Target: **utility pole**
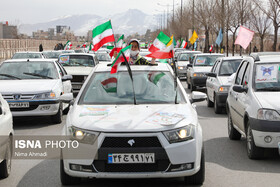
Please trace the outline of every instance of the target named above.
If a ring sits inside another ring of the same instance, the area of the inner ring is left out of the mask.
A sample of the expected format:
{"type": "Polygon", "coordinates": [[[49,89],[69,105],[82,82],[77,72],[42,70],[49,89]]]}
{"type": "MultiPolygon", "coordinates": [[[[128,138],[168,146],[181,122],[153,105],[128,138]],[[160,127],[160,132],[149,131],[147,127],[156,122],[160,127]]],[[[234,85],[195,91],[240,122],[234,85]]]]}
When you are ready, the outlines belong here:
{"type": "MultiPolygon", "coordinates": [[[[222,11],[221,22],[222,36],[224,36],[224,27],[225,29],[224,23],[225,13],[224,0],[221,0],[222,4],[222,9],[221,13],[222,11]]],[[[223,38],[220,45],[220,51],[223,47],[223,42],[224,44],[223,40],[223,38]]]]}

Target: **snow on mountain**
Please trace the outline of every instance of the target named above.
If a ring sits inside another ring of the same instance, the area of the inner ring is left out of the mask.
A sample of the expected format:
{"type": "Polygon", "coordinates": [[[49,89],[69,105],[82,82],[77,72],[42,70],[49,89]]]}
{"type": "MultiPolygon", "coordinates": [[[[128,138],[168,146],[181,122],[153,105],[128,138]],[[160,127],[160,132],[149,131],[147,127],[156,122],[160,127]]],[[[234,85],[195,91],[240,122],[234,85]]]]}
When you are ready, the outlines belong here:
{"type": "Polygon", "coordinates": [[[58,18],[56,18],[44,23],[30,24],[24,24],[19,26],[19,31],[26,34],[31,35],[33,31],[42,30],[46,31],[49,28],[54,28],[58,25],[62,25],[69,26],[72,31],[76,34],[74,35],[85,36],[89,30],[91,30],[98,25],[105,22],[110,19],[112,20],[112,24],[113,28],[115,34],[122,34],[129,35],[134,33],[145,34],[147,29],[152,29],[152,30],[156,27],[157,21],[152,15],[148,15],[137,9],[130,9],[125,12],[116,14],[111,16],[103,17],[96,15],[91,15],[87,14],[83,15],[69,15],[58,18]]]}

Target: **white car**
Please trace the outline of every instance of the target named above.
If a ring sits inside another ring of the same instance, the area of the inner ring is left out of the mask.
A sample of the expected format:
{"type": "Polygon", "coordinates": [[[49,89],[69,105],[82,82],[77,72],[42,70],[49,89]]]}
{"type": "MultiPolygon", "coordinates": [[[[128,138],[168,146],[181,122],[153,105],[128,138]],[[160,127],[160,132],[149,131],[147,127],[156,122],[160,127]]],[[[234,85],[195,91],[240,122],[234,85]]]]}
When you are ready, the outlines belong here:
{"type": "Polygon", "coordinates": [[[13,129],[13,124],[11,111],[10,111],[8,103],[3,98],[1,94],[0,95],[0,178],[4,178],[8,177],[11,171],[12,148],[12,140],[14,132],[13,129]]]}
{"type": "Polygon", "coordinates": [[[230,139],[235,140],[239,140],[242,134],[246,138],[247,144],[247,154],[250,159],[259,159],[264,157],[265,148],[279,148],[280,143],[280,102],[279,98],[280,92],[280,56],[258,56],[254,58],[245,56],[237,71],[231,87],[230,87],[226,105],[228,113],[228,134],[230,139]]]}
{"type": "Polygon", "coordinates": [[[98,51],[94,53],[96,56],[100,64],[101,63],[112,63],[111,57],[110,56],[108,52],[104,51],[98,51]]]}
{"type": "Polygon", "coordinates": [[[206,81],[207,97],[207,106],[209,107],[213,107],[214,105],[214,110],[216,114],[220,114],[225,106],[229,88],[231,85],[231,79],[232,81],[231,75],[235,73],[236,72],[238,67],[242,60],[242,57],[220,57],[222,58],[218,58],[212,68],[210,73],[208,73],[208,77],[206,81]]]}
{"type": "Polygon", "coordinates": [[[63,65],[68,74],[69,74],[73,76],[73,78],[71,82],[72,83],[73,93],[75,97],[78,93],[87,77],[93,69],[96,64],[98,63],[98,59],[97,58],[94,54],[82,53],[70,53],[68,54],[61,54],[59,57],[59,63],[63,65]]]}
{"type": "Polygon", "coordinates": [[[42,59],[46,58],[42,52],[35,52],[29,51],[31,52],[27,52],[23,51],[25,52],[17,52],[13,55],[12,59],[42,59]]]}
{"type": "Polygon", "coordinates": [[[45,57],[45,58],[55,60],[57,61],[60,54],[62,54],[62,51],[60,50],[55,50],[53,51],[44,51],[42,52],[45,57]]]}
{"type": "Polygon", "coordinates": [[[184,79],[187,75],[187,65],[190,64],[190,59],[192,59],[193,58],[195,54],[200,54],[203,52],[199,51],[193,51],[183,50],[185,51],[180,52],[176,58],[177,63],[178,73],[179,78],[183,78],[184,76],[184,79]]]}
{"type": "Polygon", "coordinates": [[[79,141],[79,149],[70,151],[66,149],[62,150],[61,171],[61,181],[63,185],[78,183],[81,178],[160,178],[185,177],[185,183],[202,184],[204,180],[205,166],[202,131],[195,108],[191,103],[206,100],[206,94],[199,92],[194,92],[190,100],[178,78],[174,81],[173,69],[167,64],[161,63],[153,66],[143,65],[131,65],[134,88],[126,66],[120,65],[118,73],[110,74],[111,68],[104,64],[98,64],[88,78],[81,90],[74,103],[70,108],[62,134],[68,136],[73,141],[79,141]],[[177,93],[174,89],[175,81],[177,85],[177,93]]]}
{"type": "Polygon", "coordinates": [[[187,80],[186,80],[188,87],[192,91],[196,90],[197,87],[205,87],[206,85],[207,74],[210,72],[213,65],[217,58],[225,56],[223,54],[207,53],[203,53],[201,54],[196,54],[192,60],[190,65],[189,63],[187,66],[188,67],[187,72],[187,80]]]}
{"type": "Polygon", "coordinates": [[[44,59],[18,59],[16,60],[7,60],[2,63],[0,67],[0,92],[8,102],[13,115],[14,116],[51,116],[52,121],[55,123],[61,123],[63,110],[67,110],[68,104],[62,102],[60,99],[71,98],[72,93],[71,82],[72,76],[67,74],[61,65],[56,61],[44,59]]]}

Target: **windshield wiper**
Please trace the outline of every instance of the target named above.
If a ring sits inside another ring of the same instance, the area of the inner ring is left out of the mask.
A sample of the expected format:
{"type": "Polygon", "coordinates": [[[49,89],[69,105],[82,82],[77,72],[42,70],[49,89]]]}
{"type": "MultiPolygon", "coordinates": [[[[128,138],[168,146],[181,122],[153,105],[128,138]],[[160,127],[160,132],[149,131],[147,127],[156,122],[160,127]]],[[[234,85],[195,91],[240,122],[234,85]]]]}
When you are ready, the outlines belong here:
{"type": "Polygon", "coordinates": [[[268,87],[264,88],[260,88],[256,90],[258,91],[280,91],[280,87],[268,87]]]}
{"type": "Polygon", "coordinates": [[[0,76],[6,76],[7,77],[16,79],[20,80],[22,79],[15,76],[7,74],[0,74],[0,76]]]}
{"type": "Polygon", "coordinates": [[[25,72],[22,74],[30,75],[43,78],[52,79],[54,78],[51,77],[42,75],[33,73],[29,73],[25,72]]]}

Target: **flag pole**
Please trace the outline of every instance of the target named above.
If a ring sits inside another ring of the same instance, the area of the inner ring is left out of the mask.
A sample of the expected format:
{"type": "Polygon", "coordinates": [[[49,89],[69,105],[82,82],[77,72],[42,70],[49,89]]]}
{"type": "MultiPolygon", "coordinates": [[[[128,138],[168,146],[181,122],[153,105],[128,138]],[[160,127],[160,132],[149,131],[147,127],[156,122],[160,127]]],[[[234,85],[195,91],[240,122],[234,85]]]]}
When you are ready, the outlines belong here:
{"type": "MultiPolygon", "coordinates": [[[[114,36],[114,45],[116,49],[116,43],[115,34],[114,36]]],[[[112,28],[113,34],[114,32],[113,27],[111,22],[111,18],[109,21],[110,21],[112,28]]]]}
{"type": "Polygon", "coordinates": [[[134,86],[133,80],[132,73],[130,66],[122,50],[121,52],[124,58],[128,72],[132,82],[133,93],[134,97],[134,102],[135,106],[137,103],[136,102],[136,98],[134,86]]]}

